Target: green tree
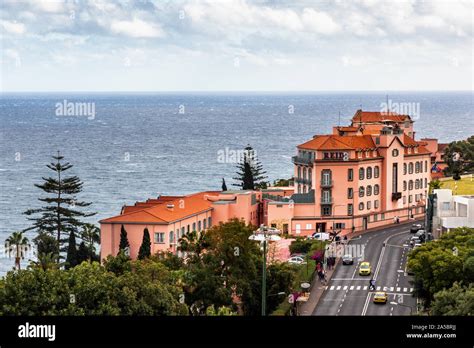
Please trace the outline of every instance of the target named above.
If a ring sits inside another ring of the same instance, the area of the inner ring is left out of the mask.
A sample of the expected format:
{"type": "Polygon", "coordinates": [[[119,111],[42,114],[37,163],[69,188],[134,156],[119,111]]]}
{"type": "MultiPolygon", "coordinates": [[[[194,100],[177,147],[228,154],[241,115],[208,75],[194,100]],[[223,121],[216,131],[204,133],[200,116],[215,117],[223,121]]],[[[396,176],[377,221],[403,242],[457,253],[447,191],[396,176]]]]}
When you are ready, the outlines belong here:
{"type": "Polygon", "coordinates": [[[441,189],[443,184],[442,183],[440,180],[436,179],[429,182],[429,192],[430,194],[434,192],[432,191],[436,189],[441,189]]]}
{"type": "Polygon", "coordinates": [[[121,226],[120,239],[119,248],[119,252],[121,251],[125,251],[127,248],[129,251],[130,245],[128,239],[127,233],[125,229],[123,223],[121,226]]]}
{"type": "Polygon", "coordinates": [[[92,261],[90,258],[89,251],[83,240],[79,245],[78,249],[77,250],[77,260],[78,264],[82,264],[81,263],[86,261],[90,263],[92,261]]]}
{"type": "Polygon", "coordinates": [[[15,260],[15,268],[19,270],[21,269],[21,259],[24,259],[25,255],[25,249],[29,247],[30,245],[29,241],[27,237],[23,236],[23,232],[18,231],[12,233],[5,241],[5,248],[10,258],[13,253],[15,260]]]}
{"type": "Polygon", "coordinates": [[[259,161],[253,148],[248,144],[244,151],[242,160],[238,163],[236,177],[233,178],[238,182],[232,185],[240,187],[243,190],[253,190],[257,187],[262,188],[267,186],[265,179],[267,178],[266,173],[263,169],[263,167],[259,161]]]}
{"type": "Polygon", "coordinates": [[[33,240],[33,241],[36,246],[38,255],[39,254],[52,254],[56,255],[56,262],[57,260],[57,246],[56,239],[52,236],[49,234],[42,232],[40,232],[33,240]]]}
{"type": "Polygon", "coordinates": [[[46,233],[56,237],[58,263],[60,252],[64,250],[63,246],[72,231],[73,234],[83,224],[78,218],[91,216],[96,213],[84,213],[78,209],[86,207],[92,204],[77,200],[76,195],[82,191],[83,183],[77,176],[64,177],[64,173],[73,167],[69,162],[62,162],[63,158],[58,151],[57,156],[53,156],[54,161],[46,166],[54,172],[55,177],[43,177],[43,184],[34,184],[48,195],[38,199],[46,205],[37,209],[30,209],[25,212],[29,220],[33,221],[33,226],[26,230],[36,230],[40,233],[46,233]],[[65,239],[61,236],[67,236],[65,239]]]}
{"type": "Polygon", "coordinates": [[[223,192],[228,190],[227,189],[226,183],[224,178],[222,178],[222,190],[223,192]]]}
{"type": "Polygon", "coordinates": [[[232,310],[232,308],[224,306],[218,307],[217,310],[216,310],[214,305],[212,305],[206,308],[206,316],[236,316],[237,314],[236,312],[232,310]]]}
{"type": "Polygon", "coordinates": [[[66,269],[72,268],[79,264],[78,253],[76,244],[75,233],[71,231],[68,243],[68,246],[66,260],[66,269]]]}
{"type": "Polygon", "coordinates": [[[278,179],[274,181],[273,186],[278,187],[286,187],[290,186],[292,179],[278,179]]]}
{"type": "Polygon", "coordinates": [[[195,231],[190,232],[185,234],[178,240],[179,244],[178,249],[179,251],[186,252],[199,257],[205,249],[209,247],[209,242],[206,231],[199,232],[195,231]]]}
{"type": "Polygon", "coordinates": [[[468,256],[464,262],[463,268],[463,272],[466,282],[470,283],[474,283],[474,256],[468,256]]]}
{"type": "Polygon", "coordinates": [[[96,226],[92,224],[84,224],[81,234],[81,238],[85,245],[87,252],[87,258],[90,263],[94,260],[98,261],[98,258],[96,254],[96,244],[100,244],[100,229],[96,226]]]}
{"type": "Polygon", "coordinates": [[[456,281],[451,288],[442,290],[438,292],[434,295],[434,300],[431,307],[433,315],[471,316],[474,315],[474,284],[471,283],[469,286],[463,286],[456,281]]]}
{"type": "Polygon", "coordinates": [[[29,260],[30,262],[29,268],[39,268],[43,270],[44,271],[51,269],[60,269],[64,264],[63,262],[57,263],[57,257],[56,253],[52,252],[48,253],[39,253],[36,260],[29,260]]]}
{"type": "Polygon", "coordinates": [[[474,168],[474,136],[470,136],[468,139],[460,141],[455,141],[449,144],[445,151],[444,159],[448,166],[445,169],[445,175],[452,175],[455,180],[460,180],[460,175],[464,172],[471,172],[474,168]]]}
{"type": "Polygon", "coordinates": [[[142,260],[151,256],[151,244],[149,231],[145,227],[143,236],[142,243],[139,249],[138,255],[138,259],[142,260]]]}

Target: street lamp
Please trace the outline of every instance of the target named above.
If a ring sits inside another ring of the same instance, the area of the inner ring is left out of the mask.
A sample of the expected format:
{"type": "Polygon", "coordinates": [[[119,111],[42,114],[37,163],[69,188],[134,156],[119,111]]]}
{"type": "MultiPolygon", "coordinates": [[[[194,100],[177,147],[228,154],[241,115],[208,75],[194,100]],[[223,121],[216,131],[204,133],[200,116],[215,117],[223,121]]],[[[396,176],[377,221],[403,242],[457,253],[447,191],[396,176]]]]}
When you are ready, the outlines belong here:
{"type": "Polygon", "coordinates": [[[266,264],[267,260],[266,256],[267,252],[267,241],[277,241],[281,239],[278,234],[282,233],[278,229],[265,226],[262,224],[258,230],[254,231],[253,235],[249,236],[249,240],[251,240],[260,242],[263,247],[263,255],[262,278],[262,284],[261,315],[264,316],[266,315],[266,264]]]}
{"type": "Polygon", "coordinates": [[[392,305],[396,305],[408,308],[410,309],[410,315],[414,314],[413,313],[413,310],[411,306],[406,305],[393,301],[389,303],[392,305]]]}

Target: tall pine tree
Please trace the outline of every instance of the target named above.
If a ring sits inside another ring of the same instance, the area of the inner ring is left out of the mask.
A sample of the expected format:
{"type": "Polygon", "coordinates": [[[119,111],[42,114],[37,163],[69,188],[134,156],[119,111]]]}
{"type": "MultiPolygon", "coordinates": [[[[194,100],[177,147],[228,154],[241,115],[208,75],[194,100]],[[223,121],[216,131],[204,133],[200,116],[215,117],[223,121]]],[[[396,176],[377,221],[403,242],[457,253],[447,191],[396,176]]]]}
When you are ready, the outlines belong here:
{"type": "Polygon", "coordinates": [[[71,230],[70,235],[68,242],[67,252],[66,263],[65,268],[68,269],[75,267],[79,263],[78,252],[76,245],[75,232],[71,230]]]}
{"type": "Polygon", "coordinates": [[[139,249],[138,258],[138,259],[142,260],[151,256],[151,245],[150,236],[149,232],[147,228],[145,228],[144,231],[142,243],[139,249]]]}
{"type": "Polygon", "coordinates": [[[33,226],[25,230],[36,230],[40,233],[45,233],[52,236],[56,239],[56,250],[59,263],[59,258],[60,252],[68,250],[64,246],[71,234],[76,232],[83,224],[78,218],[91,216],[96,213],[88,213],[82,212],[78,208],[88,207],[91,203],[76,200],[76,195],[82,191],[83,182],[76,176],[71,176],[65,177],[63,173],[73,167],[70,163],[61,161],[65,158],[58,152],[57,156],[53,156],[54,161],[46,166],[55,173],[53,177],[43,177],[43,184],[34,184],[48,195],[38,199],[46,205],[37,209],[30,209],[25,212],[26,215],[33,216],[27,219],[34,221],[33,226]]]}
{"type": "Polygon", "coordinates": [[[265,180],[267,177],[262,165],[258,160],[255,152],[253,148],[248,144],[244,151],[243,158],[237,166],[237,177],[233,178],[238,182],[232,185],[240,187],[243,190],[253,190],[257,188],[261,188],[266,186],[265,180]]]}
{"type": "Polygon", "coordinates": [[[225,181],[224,177],[223,179],[222,177],[222,191],[227,191],[227,187],[225,181]]]}
{"type": "Polygon", "coordinates": [[[128,239],[127,233],[124,227],[124,225],[121,225],[120,239],[119,246],[119,253],[123,252],[128,248],[129,251],[130,245],[128,239]]]}

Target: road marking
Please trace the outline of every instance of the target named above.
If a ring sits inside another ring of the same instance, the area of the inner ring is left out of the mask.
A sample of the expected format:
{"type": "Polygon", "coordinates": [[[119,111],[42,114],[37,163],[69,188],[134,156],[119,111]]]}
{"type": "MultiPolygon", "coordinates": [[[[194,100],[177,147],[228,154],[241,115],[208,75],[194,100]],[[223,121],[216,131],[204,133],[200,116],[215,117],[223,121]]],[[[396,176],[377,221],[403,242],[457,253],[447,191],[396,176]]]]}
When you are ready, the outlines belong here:
{"type": "Polygon", "coordinates": [[[361,286],[357,286],[356,289],[356,290],[360,290],[361,288],[361,286]]]}
{"type": "Polygon", "coordinates": [[[367,290],[368,286],[364,286],[363,289],[363,290],[367,290]]]}
{"type": "Polygon", "coordinates": [[[381,290],[381,286],[377,286],[376,290],[379,291],[381,290]]]}
{"type": "Polygon", "coordinates": [[[340,290],[341,286],[337,286],[336,290],[340,290]]]}
{"type": "Polygon", "coordinates": [[[330,288],[330,290],[333,290],[335,286],[333,284],[330,288]]]}
{"type": "Polygon", "coordinates": [[[412,288],[410,288],[410,293],[413,292],[414,289],[412,288]]]}
{"type": "Polygon", "coordinates": [[[401,290],[400,286],[399,288],[398,286],[396,289],[397,292],[400,292],[401,290]]]}
{"type": "Polygon", "coordinates": [[[344,286],[343,289],[343,290],[347,290],[348,286],[344,286]]]}
{"type": "Polygon", "coordinates": [[[354,288],[354,286],[350,286],[349,290],[353,290],[354,288]]]}
{"type": "Polygon", "coordinates": [[[393,292],[394,291],[394,287],[390,287],[390,292],[393,292]]]}
{"type": "Polygon", "coordinates": [[[403,292],[407,292],[408,290],[405,286],[403,289],[403,292]]]}

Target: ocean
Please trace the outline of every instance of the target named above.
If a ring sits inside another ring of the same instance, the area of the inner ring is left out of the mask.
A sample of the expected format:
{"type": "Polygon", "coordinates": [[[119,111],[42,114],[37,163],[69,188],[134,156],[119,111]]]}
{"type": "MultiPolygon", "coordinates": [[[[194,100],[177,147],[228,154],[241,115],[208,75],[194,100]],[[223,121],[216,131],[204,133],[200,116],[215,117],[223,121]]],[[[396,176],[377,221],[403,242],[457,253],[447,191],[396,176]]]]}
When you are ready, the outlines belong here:
{"type": "MultiPolygon", "coordinates": [[[[220,190],[223,177],[230,189],[236,166],[231,160],[223,161],[219,154],[242,150],[248,143],[254,148],[270,180],[291,177],[293,172],[291,158],[297,145],[310,139],[313,135],[329,133],[334,125],[347,125],[357,109],[380,111],[387,98],[392,107],[406,103],[417,106],[419,110],[415,126],[417,140],[423,137],[437,138],[442,142],[464,139],[473,134],[473,93],[469,92],[402,92],[378,93],[373,92],[295,93],[7,93],[0,95],[0,246],[12,231],[27,228],[31,224],[22,213],[26,210],[40,206],[39,197],[44,196],[43,192],[34,186],[53,173],[45,166],[58,151],[74,166],[67,174],[78,175],[84,183],[83,193],[77,198],[94,203],[89,208],[98,213],[87,221],[95,223],[101,219],[118,214],[122,206],[162,194],[184,194],[204,190],[220,190]],[[67,114],[68,105],[81,106],[77,103],[87,103],[85,108],[70,109],[74,115],[67,114]]],[[[14,260],[1,252],[0,259],[0,275],[13,267],[14,260]]],[[[31,239],[35,236],[31,232],[26,235],[31,239]]]]}

